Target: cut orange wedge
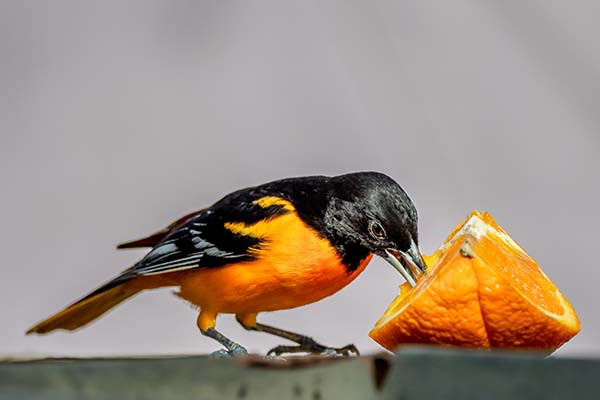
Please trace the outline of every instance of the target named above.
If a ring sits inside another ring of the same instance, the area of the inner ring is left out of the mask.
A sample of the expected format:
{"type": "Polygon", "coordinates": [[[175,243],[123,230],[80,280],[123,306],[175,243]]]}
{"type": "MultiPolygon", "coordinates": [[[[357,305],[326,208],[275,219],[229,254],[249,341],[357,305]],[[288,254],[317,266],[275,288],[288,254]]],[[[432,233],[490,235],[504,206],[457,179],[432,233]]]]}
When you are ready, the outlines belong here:
{"type": "Polygon", "coordinates": [[[429,267],[413,289],[406,283],[401,286],[400,295],[394,300],[370,332],[370,336],[385,348],[392,350],[405,343],[420,343],[472,347],[536,348],[553,351],[579,332],[580,324],[574,309],[540,268],[536,261],[500,227],[488,213],[473,211],[467,219],[457,226],[438,250],[432,255],[424,258],[429,267]]]}

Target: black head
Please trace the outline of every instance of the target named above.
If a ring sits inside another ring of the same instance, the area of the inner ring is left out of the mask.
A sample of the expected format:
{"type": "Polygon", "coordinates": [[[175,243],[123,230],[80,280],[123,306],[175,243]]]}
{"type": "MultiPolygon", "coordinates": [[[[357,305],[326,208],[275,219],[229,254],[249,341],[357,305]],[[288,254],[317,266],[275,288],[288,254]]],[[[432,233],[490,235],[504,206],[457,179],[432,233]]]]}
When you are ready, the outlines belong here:
{"type": "Polygon", "coordinates": [[[425,271],[425,264],[418,249],[417,212],[413,203],[401,186],[388,176],[374,172],[361,172],[332,177],[328,183],[328,197],[324,220],[328,235],[334,242],[345,247],[347,251],[360,249],[381,256],[401,272],[407,281],[414,285],[417,275],[425,271]]]}

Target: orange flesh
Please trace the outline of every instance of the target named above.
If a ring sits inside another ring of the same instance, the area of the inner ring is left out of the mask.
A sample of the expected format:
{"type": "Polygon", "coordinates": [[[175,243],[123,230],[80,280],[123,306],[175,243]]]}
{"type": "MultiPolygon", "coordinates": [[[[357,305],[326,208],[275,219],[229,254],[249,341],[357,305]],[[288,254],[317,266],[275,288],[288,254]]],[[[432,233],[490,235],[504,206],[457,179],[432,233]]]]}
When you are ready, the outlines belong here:
{"type": "Polygon", "coordinates": [[[516,347],[556,349],[579,331],[579,321],[572,307],[529,255],[500,228],[489,214],[475,211],[453,231],[442,246],[432,256],[424,257],[430,268],[411,290],[407,283],[401,286],[401,293],[391,304],[369,335],[383,346],[391,350],[403,343],[426,343],[475,347],[516,347]]]}

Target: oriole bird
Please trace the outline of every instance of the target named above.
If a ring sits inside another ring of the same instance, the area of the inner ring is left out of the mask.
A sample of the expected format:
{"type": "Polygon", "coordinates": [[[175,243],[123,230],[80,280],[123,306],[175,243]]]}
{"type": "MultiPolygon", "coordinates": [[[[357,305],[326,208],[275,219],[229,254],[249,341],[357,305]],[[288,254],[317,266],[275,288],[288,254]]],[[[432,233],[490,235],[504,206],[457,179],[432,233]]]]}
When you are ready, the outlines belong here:
{"type": "Polygon", "coordinates": [[[278,346],[268,353],[277,355],[296,352],[350,355],[359,353],[352,344],[338,349],[321,345],[309,337],[258,323],[256,319],[258,313],[293,308],[315,302],[335,293],[353,281],[365,268],[374,254],[384,258],[413,285],[418,275],[424,273],[426,267],[418,248],[417,213],[412,201],[399,184],[384,174],[373,172],[359,172],[332,177],[316,176],[283,179],[233,192],[208,208],[186,215],[165,228],[145,238],[121,244],[118,248],[152,247],[140,261],[110,281],[51,317],[29,329],[28,333],[44,334],[59,329],[74,330],[91,322],[123,301],[144,290],[165,287],[179,287],[177,295],[199,308],[197,324],[202,334],[218,341],[225,348],[216,353],[225,356],[246,354],[246,349],[216,330],[217,314],[234,313],[244,329],[270,333],[295,342],[297,346],[278,346]]]}

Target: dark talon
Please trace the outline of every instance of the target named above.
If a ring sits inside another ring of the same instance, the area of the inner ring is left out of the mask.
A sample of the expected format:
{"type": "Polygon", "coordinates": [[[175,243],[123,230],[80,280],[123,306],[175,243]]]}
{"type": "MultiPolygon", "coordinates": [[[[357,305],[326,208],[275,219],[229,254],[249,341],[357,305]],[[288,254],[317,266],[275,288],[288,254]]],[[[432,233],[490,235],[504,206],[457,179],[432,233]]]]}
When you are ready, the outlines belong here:
{"type": "Polygon", "coordinates": [[[302,352],[307,351],[300,346],[288,346],[280,345],[275,347],[268,351],[267,356],[275,355],[276,356],[280,356],[281,354],[290,353],[288,354],[302,352]]]}
{"type": "Polygon", "coordinates": [[[350,344],[340,349],[341,350],[346,352],[347,356],[350,356],[352,352],[353,354],[357,356],[360,356],[360,353],[356,346],[354,344],[350,344]]]}
{"type": "Polygon", "coordinates": [[[268,356],[273,355],[279,356],[282,354],[306,353],[323,355],[335,357],[338,356],[349,357],[353,355],[357,356],[361,355],[356,346],[352,344],[339,348],[326,347],[318,343],[308,336],[299,346],[287,346],[283,345],[277,346],[270,350],[267,354],[268,356]]]}

